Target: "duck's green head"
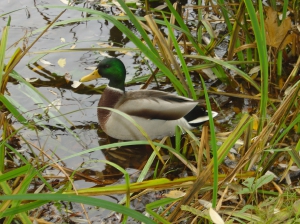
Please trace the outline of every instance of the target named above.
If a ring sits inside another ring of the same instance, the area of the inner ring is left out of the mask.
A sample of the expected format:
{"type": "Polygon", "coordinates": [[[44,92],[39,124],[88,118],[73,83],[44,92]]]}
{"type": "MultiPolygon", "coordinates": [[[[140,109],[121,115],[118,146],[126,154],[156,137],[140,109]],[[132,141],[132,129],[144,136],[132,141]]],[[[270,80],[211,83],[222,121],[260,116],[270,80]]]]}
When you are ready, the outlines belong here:
{"type": "Polygon", "coordinates": [[[80,79],[80,82],[85,82],[93,80],[99,78],[104,77],[108,79],[109,79],[109,86],[112,87],[120,89],[124,91],[125,89],[124,85],[126,74],[126,70],[124,65],[122,61],[116,58],[107,58],[103,60],[98,64],[97,69],[90,74],[80,79]]]}

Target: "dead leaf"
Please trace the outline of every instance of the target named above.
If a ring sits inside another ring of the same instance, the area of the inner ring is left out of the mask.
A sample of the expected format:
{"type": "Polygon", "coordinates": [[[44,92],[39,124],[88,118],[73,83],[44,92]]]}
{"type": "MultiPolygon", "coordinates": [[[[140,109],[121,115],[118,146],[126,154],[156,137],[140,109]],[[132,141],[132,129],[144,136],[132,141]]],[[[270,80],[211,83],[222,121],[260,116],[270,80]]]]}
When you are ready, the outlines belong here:
{"type": "Polygon", "coordinates": [[[211,209],[210,207],[209,212],[210,217],[214,223],[219,224],[225,224],[225,223],[219,214],[212,208],[211,209]]]}
{"type": "Polygon", "coordinates": [[[46,184],[43,184],[39,186],[34,192],[34,194],[37,194],[41,192],[45,185],[46,184]]]}
{"type": "Polygon", "coordinates": [[[65,38],[60,38],[61,43],[65,43],[66,42],[65,38]]]}
{"type": "Polygon", "coordinates": [[[265,28],[266,34],[266,39],[267,45],[278,48],[282,49],[285,48],[288,43],[292,42],[292,34],[288,34],[289,30],[291,30],[291,21],[290,17],[285,18],[278,27],[277,16],[277,12],[275,11],[270,7],[269,6],[266,10],[265,28]]]}
{"type": "Polygon", "coordinates": [[[166,197],[176,199],[184,196],[186,193],[178,190],[171,190],[169,193],[165,194],[166,197]]]}
{"type": "Polygon", "coordinates": [[[199,199],[198,202],[206,208],[208,209],[212,207],[212,203],[208,201],[201,199],[199,199]]]}
{"type": "Polygon", "coordinates": [[[258,130],[259,120],[258,116],[254,114],[252,115],[253,119],[253,130],[258,130]]]}
{"type": "Polygon", "coordinates": [[[57,63],[58,63],[59,66],[63,68],[66,64],[66,59],[64,58],[60,58],[57,63]]]}
{"type": "Polygon", "coordinates": [[[248,73],[250,75],[254,74],[260,71],[260,65],[258,66],[256,66],[251,69],[248,73]]]}
{"type": "Polygon", "coordinates": [[[215,80],[217,79],[217,77],[214,73],[211,68],[203,68],[202,71],[204,73],[210,78],[208,79],[215,80]]]}

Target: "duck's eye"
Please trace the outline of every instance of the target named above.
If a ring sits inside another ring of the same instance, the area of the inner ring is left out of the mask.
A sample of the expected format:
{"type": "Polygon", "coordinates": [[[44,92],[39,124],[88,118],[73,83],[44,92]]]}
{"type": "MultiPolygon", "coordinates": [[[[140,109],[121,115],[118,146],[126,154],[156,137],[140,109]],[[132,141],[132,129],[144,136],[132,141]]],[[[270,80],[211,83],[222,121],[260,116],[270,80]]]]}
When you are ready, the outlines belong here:
{"type": "Polygon", "coordinates": [[[106,63],[105,68],[109,68],[110,66],[111,65],[107,64],[106,63]]]}

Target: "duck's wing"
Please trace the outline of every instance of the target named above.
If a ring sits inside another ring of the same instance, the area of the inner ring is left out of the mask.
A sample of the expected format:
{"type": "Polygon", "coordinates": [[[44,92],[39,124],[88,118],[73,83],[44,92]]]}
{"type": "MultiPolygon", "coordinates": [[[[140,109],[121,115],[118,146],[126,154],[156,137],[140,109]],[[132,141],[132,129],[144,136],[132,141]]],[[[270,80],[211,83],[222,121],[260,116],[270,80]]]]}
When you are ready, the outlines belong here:
{"type": "Polygon", "coordinates": [[[128,114],[133,116],[142,117],[146,119],[176,120],[182,118],[196,106],[198,102],[191,100],[191,99],[164,92],[152,90],[140,90],[136,91],[126,92],[122,98],[120,99],[115,108],[128,114]]]}

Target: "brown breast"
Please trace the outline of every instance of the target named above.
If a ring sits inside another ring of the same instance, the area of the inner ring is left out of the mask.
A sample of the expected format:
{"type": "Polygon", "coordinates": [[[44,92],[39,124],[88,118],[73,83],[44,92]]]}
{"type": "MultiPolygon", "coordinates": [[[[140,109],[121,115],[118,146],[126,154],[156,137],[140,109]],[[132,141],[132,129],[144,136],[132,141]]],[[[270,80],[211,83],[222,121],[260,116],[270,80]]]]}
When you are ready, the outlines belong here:
{"type": "MultiPolygon", "coordinates": [[[[99,101],[98,106],[99,107],[105,107],[114,108],[117,103],[123,95],[123,94],[125,94],[120,91],[113,88],[110,88],[108,85],[104,91],[99,101]]],[[[105,131],[105,125],[111,113],[111,111],[104,109],[98,108],[97,114],[98,116],[99,123],[103,131],[105,131]]]]}

